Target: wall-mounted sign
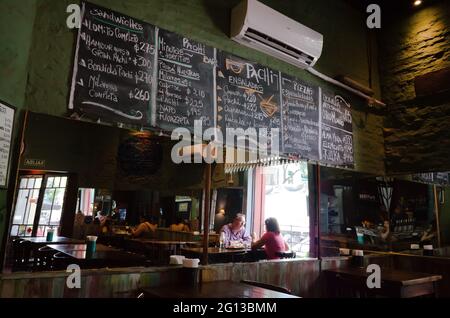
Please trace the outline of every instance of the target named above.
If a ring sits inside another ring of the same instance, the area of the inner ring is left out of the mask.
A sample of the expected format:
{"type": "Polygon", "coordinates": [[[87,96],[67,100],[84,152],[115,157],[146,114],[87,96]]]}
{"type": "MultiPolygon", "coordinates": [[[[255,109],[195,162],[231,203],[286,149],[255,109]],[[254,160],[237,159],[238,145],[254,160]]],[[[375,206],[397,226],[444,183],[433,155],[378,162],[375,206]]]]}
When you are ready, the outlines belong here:
{"type": "Polygon", "coordinates": [[[15,108],[1,101],[0,102],[0,187],[6,188],[8,183],[9,167],[11,148],[11,144],[15,112],[15,108]]]}
{"type": "Polygon", "coordinates": [[[90,113],[100,117],[111,118],[118,122],[144,126],[149,123],[149,106],[152,101],[153,74],[155,59],[155,27],[131,17],[84,2],[83,3],[81,27],[78,34],[71,91],[69,108],[77,111],[90,113]]]}
{"type": "MultiPolygon", "coordinates": [[[[203,129],[217,127],[226,138],[226,129],[240,130],[236,137],[238,146],[255,150],[270,150],[271,154],[281,150],[281,154],[335,166],[354,167],[352,119],[351,105],[340,95],[263,65],[245,59],[117,12],[83,1],[82,21],[77,40],[69,108],[79,112],[122,124],[134,124],[142,127],[162,129],[167,132],[177,128],[186,128],[195,133],[194,122],[201,121],[203,129]]],[[[133,165],[134,158],[125,151],[120,154],[122,168],[133,165]]],[[[235,140],[225,140],[233,144],[235,140]]],[[[138,175],[142,172],[134,171],[138,175]]]]}
{"type": "Polygon", "coordinates": [[[32,167],[37,168],[44,168],[45,166],[45,160],[41,159],[31,159],[28,158],[24,159],[24,166],[32,167]]]}

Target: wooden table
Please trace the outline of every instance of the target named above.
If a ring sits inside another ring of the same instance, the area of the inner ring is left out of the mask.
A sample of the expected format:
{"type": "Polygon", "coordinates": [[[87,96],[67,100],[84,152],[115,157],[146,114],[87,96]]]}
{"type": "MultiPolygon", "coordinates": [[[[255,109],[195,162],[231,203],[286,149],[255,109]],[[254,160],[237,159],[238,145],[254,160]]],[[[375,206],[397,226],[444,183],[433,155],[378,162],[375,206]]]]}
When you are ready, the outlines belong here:
{"type": "Polygon", "coordinates": [[[154,298],[177,298],[181,299],[186,298],[299,298],[301,297],[279,292],[264,288],[242,283],[230,281],[214,281],[212,282],[205,282],[196,287],[173,286],[163,286],[152,288],[141,289],[145,297],[154,298]]]}
{"type": "Polygon", "coordinates": [[[184,241],[165,240],[145,239],[132,239],[127,241],[127,248],[139,250],[141,245],[141,250],[147,255],[149,255],[153,262],[157,265],[169,265],[170,255],[180,255],[182,247],[186,246],[188,242],[184,241]]]}
{"type": "Polygon", "coordinates": [[[437,282],[442,279],[441,275],[394,270],[381,268],[381,288],[368,289],[367,284],[367,278],[371,273],[366,273],[366,268],[354,267],[348,268],[341,268],[325,270],[323,272],[327,279],[327,290],[332,293],[328,296],[337,297],[348,297],[354,296],[367,297],[376,296],[389,297],[408,298],[429,295],[436,295],[437,288],[436,287],[437,282]]]}
{"type": "Polygon", "coordinates": [[[47,246],[68,256],[76,260],[79,265],[83,267],[96,267],[111,266],[120,267],[145,265],[146,260],[144,256],[127,252],[101,244],[96,244],[96,251],[93,253],[87,253],[87,244],[71,244],[59,245],[49,244],[47,246]]]}
{"type": "Polygon", "coordinates": [[[60,236],[54,236],[52,240],[47,240],[46,236],[42,237],[26,237],[22,239],[27,243],[29,247],[29,251],[25,251],[25,252],[28,256],[29,257],[34,257],[36,253],[37,250],[42,247],[49,244],[55,244],[53,245],[60,244],[77,244],[84,243],[85,241],[77,239],[60,236]]]}
{"type": "MultiPolygon", "coordinates": [[[[242,248],[238,249],[234,249],[214,247],[208,247],[208,263],[232,262],[236,262],[241,261],[245,258],[245,255],[251,250],[242,248]]],[[[202,258],[203,252],[203,247],[191,247],[189,248],[182,248],[181,250],[183,254],[187,257],[202,258]]]]}
{"type": "Polygon", "coordinates": [[[60,236],[55,236],[54,235],[53,240],[48,240],[45,236],[43,237],[24,237],[23,240],[30,242],[35,246],[44,246],[48,244],[73,244],[84,243],[84,241],[82,240],[71,238],[60,236]]]}

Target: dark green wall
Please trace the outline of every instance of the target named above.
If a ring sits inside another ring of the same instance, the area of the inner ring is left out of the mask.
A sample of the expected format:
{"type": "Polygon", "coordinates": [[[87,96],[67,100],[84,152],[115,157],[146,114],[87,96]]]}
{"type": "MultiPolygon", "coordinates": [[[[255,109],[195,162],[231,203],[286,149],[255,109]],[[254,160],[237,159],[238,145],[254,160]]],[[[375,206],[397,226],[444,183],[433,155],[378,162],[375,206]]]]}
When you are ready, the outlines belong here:
{"type": "MultiPolygon", "coordinates": [[[[7,43],[11,50],[24,55],[21,59],[5,59],[8,54],[3,48],[0,52],[1,70],[4,65],[15,65],[12,69],[18,85],[0,85],[0,97],[4,95],[11,98],[11,102],[36,112],[60,116],[66,116],[72,68],[75,39],[77,32],[66,27],[66,7],[74,0],[63,0],[17,1],[7,0],[7,6],[0,11],[1,23],[6,23],[6,29],[20,30],[20,38],[2,34],[2,43],[7,43]],[[31,29],[33,25],[33,33],[31,39],[31,29]],[[10,25],[18,25],[14,29],[10,25]],[[34,12],[36,16],[33,24],[34,12]]],[[[127,0],[91,0],[93,2],[175,32],[303,79],[307,81],[335,91],[348,99],[353,106],[354,134],[355,170],[379,174],[384,174],[384,157],[383,118],[370,112],[366,106],[366,102],[318,79],[305,71],[258,52],[239,45],[228,38],[230,10],[238,1],[183,0],[127,0]]],[[[275,9],[322,33],[325,41],[323,53],[316,67],[320,71],[332,77],[339,75],[346,75],[379,92],[377,65],[376,61],[369,62],[367,56],[367,46],[369,42],[374,51],[372,55],[376,56],[376,50],[372,40],[368,41],[368,37],[364,13],[356,10],[349,6],[346,1],[313,0],[291,1],[272,1],[262,1],[275,9]],[[369,77],[369,64],[373,69],[369,77]]]]}
{"type": "MultiPolygon", "coordinates": [[[[14,0],[1,0],[0,6],[0,100],[9,103],[17,108],[13,138],[12,152],[14,150],[21,126],[22,109],[25,107],[25,101],[26,97],[25,93],[28,73],[28,62],[32,40],[34,19],[36,7],[36,0],[24,0],[19,2],[14,0]]],[[[0,252],[3,247],[3,238],[5,229],[5,225],[9,222],[9,215],[8,210],[11,203],[10,201],[11,193],[0,188],[0,252]],[[6,198],[9,194],[9,200],[6,198]]],[[[12,153],[10,167],[9,184],[13,184],[15,177],[15,168],[14,163],[17,159],[17,154],[12,153]]]]}

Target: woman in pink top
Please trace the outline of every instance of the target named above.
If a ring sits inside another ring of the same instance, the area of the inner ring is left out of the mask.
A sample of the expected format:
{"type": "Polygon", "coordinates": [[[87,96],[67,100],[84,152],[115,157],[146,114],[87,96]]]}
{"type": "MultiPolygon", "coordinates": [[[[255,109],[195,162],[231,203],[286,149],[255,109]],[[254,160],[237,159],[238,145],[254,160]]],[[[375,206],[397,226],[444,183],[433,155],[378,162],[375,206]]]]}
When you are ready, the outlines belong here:
{"type": "Polygon", "coordinates": [[[284,240],[280,232],[278,221],[274,218],[267,218],[265,222],[267,232],[258,240],[252,244],[252,249],[256,249],[264,246],[266,254],[268,259],[277,259],[281,258],[276,254],[279,252],[283,252],[289,250],[289,246],[284,240]]]}

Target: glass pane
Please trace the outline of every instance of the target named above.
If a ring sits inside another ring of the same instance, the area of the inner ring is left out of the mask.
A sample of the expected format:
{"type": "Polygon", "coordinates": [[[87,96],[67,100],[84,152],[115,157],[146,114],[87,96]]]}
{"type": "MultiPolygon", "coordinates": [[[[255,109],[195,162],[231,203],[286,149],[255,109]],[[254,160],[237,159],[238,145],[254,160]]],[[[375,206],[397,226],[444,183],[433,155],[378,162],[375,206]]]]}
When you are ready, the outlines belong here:
{"type": "Polygon", "coordinates": [[[26,228],[25,235],[23,236],[32,236],[33,225],[27,225],[26,228]]]}
{"type": "Polygon", "coordinates": [[[46,187],[49,188],[53,187],[54,177],[50,177],[47,179],[47,183],[46,187]]]}
{"type": "Polygon", "coordinates": [[[264,209],[265,213],[264,218],[274,217],[278,220],[281,232],[285,240],[293,251],[298,252],[299,255],[306,256],[309,251],[309,225],[308,202],[308,176],[306,163],[298,163],[294,164],[289,164],[264,168],[264,175],[269,181],[265,185],[264,209]]]}
{"type": "Polygon", "coordinates": [[[53,187],[59,187],[61,177],[55,177],[53,185],[53,187]]]}
{"type": "Polygon", "coordinates": [[[34,178],[30,178],[28,181],[27,189],[28,188],[33,188],[34,186],[35,179],[34,178]]]}
{"type": "Polygon", "coordinates": [[[61,180],[60,187],[64,187],[65,189],[67,182],[67,177],[61,177],[61,180]]]}
{"type": "Polygon", "coordinates": [[[25,225],[19,225],[18,231],[18,235],[20,236],[24,236],[25,235],[26,227],[25,225]]]}
{"type": "Polygon", "coordinates": [[[19,224],[23,223],[23,220],[28,199],[28,196],[29,190],[24,189],[20,189],[18,194],[16,206],[13,219],[13,224],[19,224]]]}
{"type": "Polygon", "coordinates": [[[55,189],[46,189],[44,193],[44,197],[40,215],[39,224],[46,224],[50,221],[50,217],[54,196],[55,198],[55,189]]]}
{"type": "Polygon", "coordinates": [[[39,225],[37,231],[36,236],[41,237],[45,235],[46,235],[46,226],[43,226],[39,225]]]}
{"type": "Polygon", "coordinates": [[[52,225],[59,225],[62,212],[62,209],[64,198],[65,189],[60,188],[55,190],[55,197],[54,201],[53,206],[50,223],[52,225]]]}
{"type": "Polygon", "coordinates": [[[39,194],[39,190],[35,190],[37,189],[31,191],[31,195],[29,201],[29,211],[27,219],[26,218],[25,223],[31,224],[34,223],[35,216],[38,198],[39,194]]]}
{"type": "Polygon", "coordinates": [[[18,235],[18,231],[19,227],[18,225],[13,225],[11,229],[11,236],[16,236],[18,235]]]}
{"type": "Polygon", "coordinates": [[[38,177],[40,178],[36,178],[35,186],[33,186],[37,189],[40,189],[42,182],[42,177],[38,177]]]}
{"type": "Polygon", "coordinates": [[[20,181],[20,185],[19,188],[26,188],[27,184],[28,178],[24,177],[22,177],[20,181]]]}

